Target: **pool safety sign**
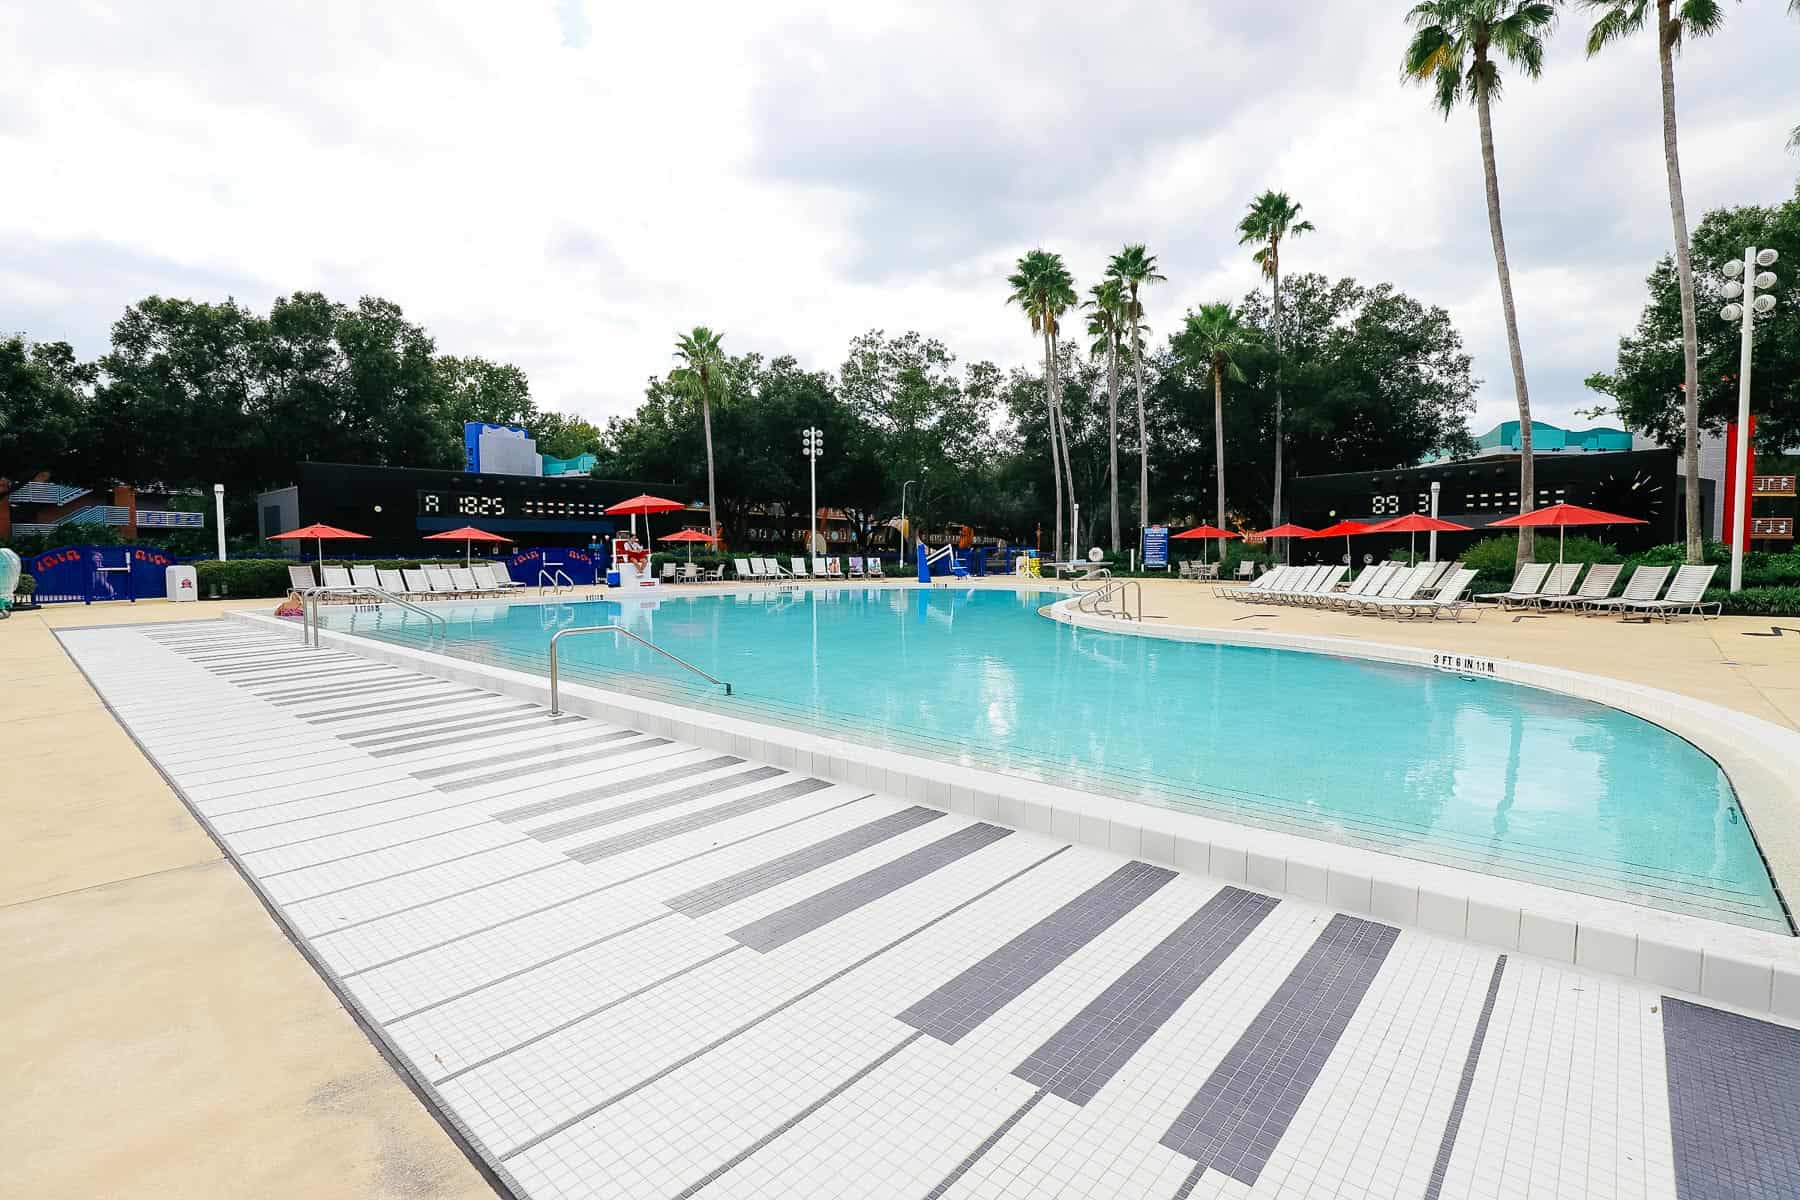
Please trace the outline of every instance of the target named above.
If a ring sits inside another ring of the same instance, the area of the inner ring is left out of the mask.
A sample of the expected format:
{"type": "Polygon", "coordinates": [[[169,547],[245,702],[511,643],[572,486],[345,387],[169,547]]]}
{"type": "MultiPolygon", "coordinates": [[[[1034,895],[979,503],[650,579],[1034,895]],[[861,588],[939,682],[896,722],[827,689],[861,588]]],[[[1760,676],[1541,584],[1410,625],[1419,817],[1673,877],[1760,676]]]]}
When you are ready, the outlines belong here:
{"type": "Polygon", "coordinates": [[[1169,530],[1167,526],[1150,526],[1144,528],[1142,535],[1142,549],[1143,565],[1145,569],[1168,569],[1169,530]]]}
{"type": "Polygon", "coordinates": [[[1438,669],[1462,675],[1497,677],[1497,665],[1495,660],[1443,652],[1435,652],[1432,657],[1432,665],[1438,669]]]}

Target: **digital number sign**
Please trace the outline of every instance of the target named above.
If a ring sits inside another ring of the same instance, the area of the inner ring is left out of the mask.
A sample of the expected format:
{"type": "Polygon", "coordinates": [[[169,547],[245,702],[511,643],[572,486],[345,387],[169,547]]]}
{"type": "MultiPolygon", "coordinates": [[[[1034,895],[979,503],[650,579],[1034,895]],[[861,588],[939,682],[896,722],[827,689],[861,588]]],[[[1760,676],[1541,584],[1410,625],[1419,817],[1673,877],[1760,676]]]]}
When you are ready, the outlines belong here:
{"type": "Polygon", "coordinates": [[[595,500],[507,496],[490,493],[435,490],[419,490],[417,515],[424,517],[460,516],[465,517],[514,517],[540,521],[544,520],[591,521],[604,517],[605,503],[595,500]]]}

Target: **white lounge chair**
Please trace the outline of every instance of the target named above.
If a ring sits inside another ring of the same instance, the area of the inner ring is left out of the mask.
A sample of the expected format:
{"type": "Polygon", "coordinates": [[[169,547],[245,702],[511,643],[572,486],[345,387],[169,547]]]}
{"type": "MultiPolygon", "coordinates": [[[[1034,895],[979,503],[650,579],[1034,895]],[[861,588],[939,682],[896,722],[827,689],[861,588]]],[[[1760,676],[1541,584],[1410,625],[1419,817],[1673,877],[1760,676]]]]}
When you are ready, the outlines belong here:
{"type": "Polygon", "coordinates": [[[1476,599],[1495,601],[1504,609],[1524,603],[1540,593],[1551,568],[1551,564],[1528,563],[1519,568],[1510,587],[1502,592],[1477,594],[1476,599]]]}
{"type": "Polygon", "coordinates": [[[485,596],[493,594],[492,589],[485,587],[478,582],[471,568],[449,568],[448,573],[452,582],[460,594],[471,596],[485,596]]]}
{"type": "Polygon", "coordinates": [[[1230,587],[1215,587],[1215,595],[1223,598],[1258,604],[1267,595],[1283,586],[1301,568],[1285,567],[1272,568],[1247,585],[1230,587]]]}
{"type": "Polygon", "coordinates": [[[1459,620],[1461,611],[1471,611],[1476,614],[1475,619],[1479,619],[1480,607],[1466,597],[1465,593],[1479,573],[1473,569],[1459,567],[1452,570],[1441,582],[1435,594],[1429,598],[1416,598],[1410,602],[1401,601],[1394,604],[1389,611],[1389,615],[1430,619],[1447,614],[1453,620],[1459,620]]]}
{"type": "Polygon", "coordinates": [[[886,569],[881,559],[877,556],[866,556],[864,560],[864,574],[867,579],[880,581],[886,579],[886,569]]]}
{"type": "Polygon", "coordinates": [[[1675,613],[1688,612],[1706,620],[1705,608],[1712,607],[1716,616],[1722,613],[1722,601],[1704,601],[1704,594],[1717,570],[1717,565],[1685,565],[1678,568],[1662,599],[1624,600],[1619,606],[1622,619],[1628,620],[1639,614],[1647,621],[1658,614],[1667,622],[1675,613]]]}
{"type": "Polygon", "coordinates": [[[352,585],[358,587],[380,588],[380,582],[376,568],[365,566],[354,566],[349,569],[352,585]]]}
{"type": "Polygon", "coordinates": [[[1338,564],[1325,566],[1315,573],[1302,589],[1286,597],[1286,603],[1304,607],[1320,606],[1337,593],[1336,589],[1350,569],[1347,565],[1338,564]]]}
{"type": "Polygon", "coordinates": [[[434,594],[435,590],[432,586],[426,572],[422,567],[418,569],[403,569],[401,573],[405,586],[406,593],[410,596],[429,596],[434,594]]]}
{"type": "Polygon", "coordinates": [[[815,556],[811,558],[811,567],[810,572],[812,578],[824,579],[828,577],[827,567],[824,559],[820,557],[815,556]]]}
{"type": "Polygon", "coordinates": [[[1559,596],[1544,596],[1535,601],[1538,608],[1575,608],[1608,598],[1623,569],[1621,564],[1601,564],[1591,565],[1579,588],[1571,593],[1559,596]]]}
{"type": "Polygon", "coordinates": [[[663,563],[660,575],[661,582],[668,584],[673,583],[677,580],[678,565],[672,561],[663,563]]]}
{"type": "Polygon", "coordinates": [[[460,593],[448,571],[441,567],[424,567],[423,572],[432,592],[441,597],[455,597],[460,593]]]}
{"type": "Polygon", "coordinates": [[[788,573],[796,579],[808,578],[809,570],[805,558],[797,555],[790,555],[790,563],[788,573]]]}
{"type": "Polygon", "coordinates": [[[1350,605],[1350,610],[1363,614],[1391,615],[1406,611],[1407,607],[1417,602],[1425,581],[1433,570],[1428,564],[1414,567],[1403,568],[1392,578],[1392,582],[1377,595],[1361,597],[1350,605]]]}
{"type": "Polygon", "coordinates": [[[288,570],[290,581],[290,590],[295,593],[304,592],[318,585],[310,565],[289,565],[288,570]]]}
{"type": "Polygon", "coordinates": [[[324,566],[320,569],[323,586],[330,588],[348,588],[354,586],[348,571],[343,567],[324,566]]]}
{"type": "Polygon", "coordinates": [[[1269,595],[1269,600],[1278,603],[1298,603],[1318,592],[1321,584],[1333,569],[1342,570],[1328,565],[1319,565],[1307,569],[1291,584],[1269,595]]]}
{"type": "Polygon", "coordinates": [[[1641,566],[1636,568],[1619,596],[1592,602],[1587,606],[1590,614],[1605,611],[1622,611],[1624,605],[1656,600],[1674,568],[1667,566],[1641,566]]]}
{"type": "Polygon", "coordinates": [[[839,557],[833,556],[826,559],[826,568],[827,578],[840,579],[846,578],[839,557]]]}
{"type": "Polygon", "coordinates": [[[1560,600],[1574,593],[1576,583],[1585,563],[1556,564],[1551,570],[1537,593],[1523,601],[1523,607],[1540,607],[1545,600],[1560,600]]]}
{"type": "Polygon", "coordinates": [[[514,580],[498,567],[491,564],[481,564],[473,567],[475,578],[478,583],[496,592],[525,589],[526,585],[514,580]]]}
{"type": "Polygon", "coordinates": [[[1395,568],[1389,562],[1368,566],[1354,579],[1344,591],[1335,593],[1321,603],[1323,607],[1343,607],[1347,602],[1372,594],[1386,583],[1395,568]]]}
{"type": "Polygon", "coordinates": [[[401,571],[396,569],[377,569],[377,576],[379,585],[383,590],[396,595],[403,595],[408,591],[401,571]]]}
{"type": "Polygon", "coordinates": [[[735,556],[732,560],[732,565],[737,578],[741,580],[747,579],[760,578],[760,575],[753,570],[749,559],[735,556]]]}
{"type": "Polygon", "coordinates": [[[1239,580],[1248,581],[1255,578],[1256,562],[1247,558],[1240,561],[1239,565],[1234,577],[1239,580]]]}

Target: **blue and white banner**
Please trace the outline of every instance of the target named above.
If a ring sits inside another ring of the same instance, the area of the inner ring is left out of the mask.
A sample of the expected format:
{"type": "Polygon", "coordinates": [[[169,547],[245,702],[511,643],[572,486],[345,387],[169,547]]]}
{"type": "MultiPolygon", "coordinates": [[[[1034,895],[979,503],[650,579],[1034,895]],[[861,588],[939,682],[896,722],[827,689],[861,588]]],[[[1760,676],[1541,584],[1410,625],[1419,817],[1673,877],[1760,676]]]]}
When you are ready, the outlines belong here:
{"type": "Polygon", "coordinates": [[[1167,569],[1169,561],[1169,530],[1167,526],[1151,526],[1144,529],[1142,533],[1142,560],[1145,569],[1159,568],[1167,569]]]}

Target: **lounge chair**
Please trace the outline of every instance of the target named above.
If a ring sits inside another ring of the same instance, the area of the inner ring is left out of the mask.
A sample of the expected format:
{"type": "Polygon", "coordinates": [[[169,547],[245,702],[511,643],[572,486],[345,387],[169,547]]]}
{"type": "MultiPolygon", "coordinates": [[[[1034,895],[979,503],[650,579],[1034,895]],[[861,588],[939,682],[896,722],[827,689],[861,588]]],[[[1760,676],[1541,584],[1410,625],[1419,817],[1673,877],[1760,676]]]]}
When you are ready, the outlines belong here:
{"type": "Polygon", "coordinates": [[[483,564],[472,567],[477,583],[497,593],[511,590],[522,589],[527,585],[516,581],[492,564],[483,564]]]}
{"type": "Polygon", "coordinates": [[[1332,606],[1336,606],[1340,602],[1359,598],[1383,586],[1394,570],[1391,564],[1383,563],[1367,567],[1353,580],[1345,591],[1335,593],[1331,599],[1332,606]]]}
{"type": "Polygon", "coordinates": [[[349,588],[354,586],[347,568],[341,567],[321,566],[320,571],[323,586],[330,588],[349,588]]]}
{"type": "Polygon", "coordinates": [[[1266,595],[1282,586],[1298,568],[1286,567],[1276,567],[1265,573],[1247,585],[1215,588],[1215,595],[1222,598],[1258,604],[1266,595]]]}
{"type": "Polygon", "coordinates": [[[395,595],[404,595],[408,590],[400,570],[392,569],[377,569],[377,575],[379,586],[384,590],[395,595]]]}
{"type": "Polygon", "coordinates": [[[493,589],[482,585],[476,578],[471,568],[449,568],[448,573],[452,582],[460,594],[471,596],[488,596],[494,594],[493,589]]]}
{"type": "Polygon", "coordinates": [[[668,561],[663,564],[660,575],[661,583],[670,584],[677,581],[678,564],[668,561]]]}
{"type": "Polygon", "coordinates": [[[420,569],[403,569],[401,573],[405,587],[405,592],[410,596],[429,596],[435,593],[428,578],[425,569],[420,569]]]}
{"type": "Polygon", "coordinates": [[[454,598],[462,593],[457,586],[447,570],[441,567],[424,567],[423,571],[432,593],[441,597],[454,598]]]}
{"type": "Polygon", "coordinates": [[[1410,569],[1395,561],[1388,561],[1366,568],[1365,574],[1373,573],[1368,584],[1359,591],[1349,591],[1337,594],[1327,600],[1324,605],[1337,611],[1352,612],[1365,601],[1393,595],[1400,587],[1410,569]]]}
{"type": "Polygon", "coordinates": [[[290,592],[296,594],[304,592],[318,586],[311,565],[289,565],[288,570],[290,581],[290,592]]]}
{"type": "Polygon", "coordinates": [[[1570,594],[1559,596],[1544,596],[1536,601],[1537,607],[1564,608],[1575,609],[1608,598],[1622,571],[1622,564],[1595,564],[1590,567],[1579,589],[1570,594]]]}
{"type": "Polygon", "coordinates": [[[1706,620],[1705,608],[1713,607],[1715,616],[1722,613],[1722,601],[1704,601],[1704,594],[1718,568],[1714,565],[1685,565],[1678,568],[1662,599],[1630,600],[1622,601],[1619,607],[1621,619],[1629,620],[1635,615],[1640,615],[1647,621],[1658,614],[1667,622],[1675,613],[1688,612],[1706,620]]]}
{"type": "Polygon", "coordinates": [[[826,560],[827,576],[834,579],[845,579],[846,575],[842,567],[840,559],[833,555],[826,560]]]}
{"type": "Polygon", "coordinates": [[[854,579],[863,579],[864,575],[861,556],[847,556],[847,565],[846,570],[847,578],[854,579]]]}
{"type": "Polygon", "coordinates": [[[1325,567],[1322,573],[1316,574],[1305,589],[1289,598],[1289,602],[1303,607],[1316,607],[1328,602],[1330,598],[1338,594],[1337,589],[1350,568],[1344,564],[1325,567]]]}
{"type": "Polygon", "coordinates": [[[1524,607],[1538,607],[1546,600],[1556,600],[1568,597],[1575,589],[1575,584],[1585,564],[1573,563],[1569,564],[1558,564],[1552,568],[1538,592],[1523,602],[1524,607]]]}
{"type": "Polygon", "coordinates": [[[1479,572],[1473,569],[1456,567],[1443,578],[1433,597],[1394,604],[1392,615],[1404,617],[1420,617],[1431,619],[1447,614],[1454,620],[1460,620],[1460,611],[1471,611],[1476,614],[1475,619],[1479,619],[1480,607],[1473,601],[1466,598],[1465,594],[1479,572]]]}
{"type": "Polygon", "coordinates": [[[761,578],[752,568],[748,559],[744,558],[732,558],[732,564],[736,577],[740,580],[756,578],[761,578]]]}
{"type": "Polygon", "coordinates": [[[1439,562],[1428,562],[1421,564],[1432,568],[1421,588],[1421,592],[1434,592],[1447,577],[1455,564],[1449,560],[1439,562]]]}
{"type": "Polygon", "coordinates": [[[1589,614],[1605,611],[1622,611],[1624,605],[1656,600],[1674,568],[1667,566],[1639,566],[1634,571],[1619,596],[1591,602],[1588,606],[1589,614]]]}
{"type": "Polygon", "coordinates": [[[1239,565],[1234,577],[1242,581],[1249,581],[1255,578],[1256,570],[1256,564],[1254,560],[1248,558],[1240,561],[1239,565]]]}
{"type": "Polygon", "coordinates": [[[825,559],[815,556],[811,558],[811,566],[810,573],[812,578],[824,579],[828,577],[825,559]]]}
{"type": "Polygon", "coordinates": [[[1551,568],[1551,564],[1528,563],[1519,568],[1510,587],[1502,592],[1477,594],[1476,599],[1495,601],[1504,609],[1523,604],[1540,593],[1551,568]]]}
{"type": "Polygon", "coordinates": [[[1298,603],[1318,592],[1322,583],[1334,568],[1322,565],[1306,569],[1292,584],[1270,594],[1269,599],[1277,603],[1298,603]]]}
{"type": "Polygon", "coordinates": [[[350,574],[352,585],[357,587],[380,588],[380,583],[377,571],[374,567],[358,566],[350,567],[350,574]]]}
{"type": "Polygon", "coordinates": [[[1419,594],[1433,569],[1429,564],[1402,569],[1392,578],[1393,582],[1376,595],[1362,597],[1351,602],[1349,610],[1365,614],[1396,615],[1421,601],[1419,594]]]}

